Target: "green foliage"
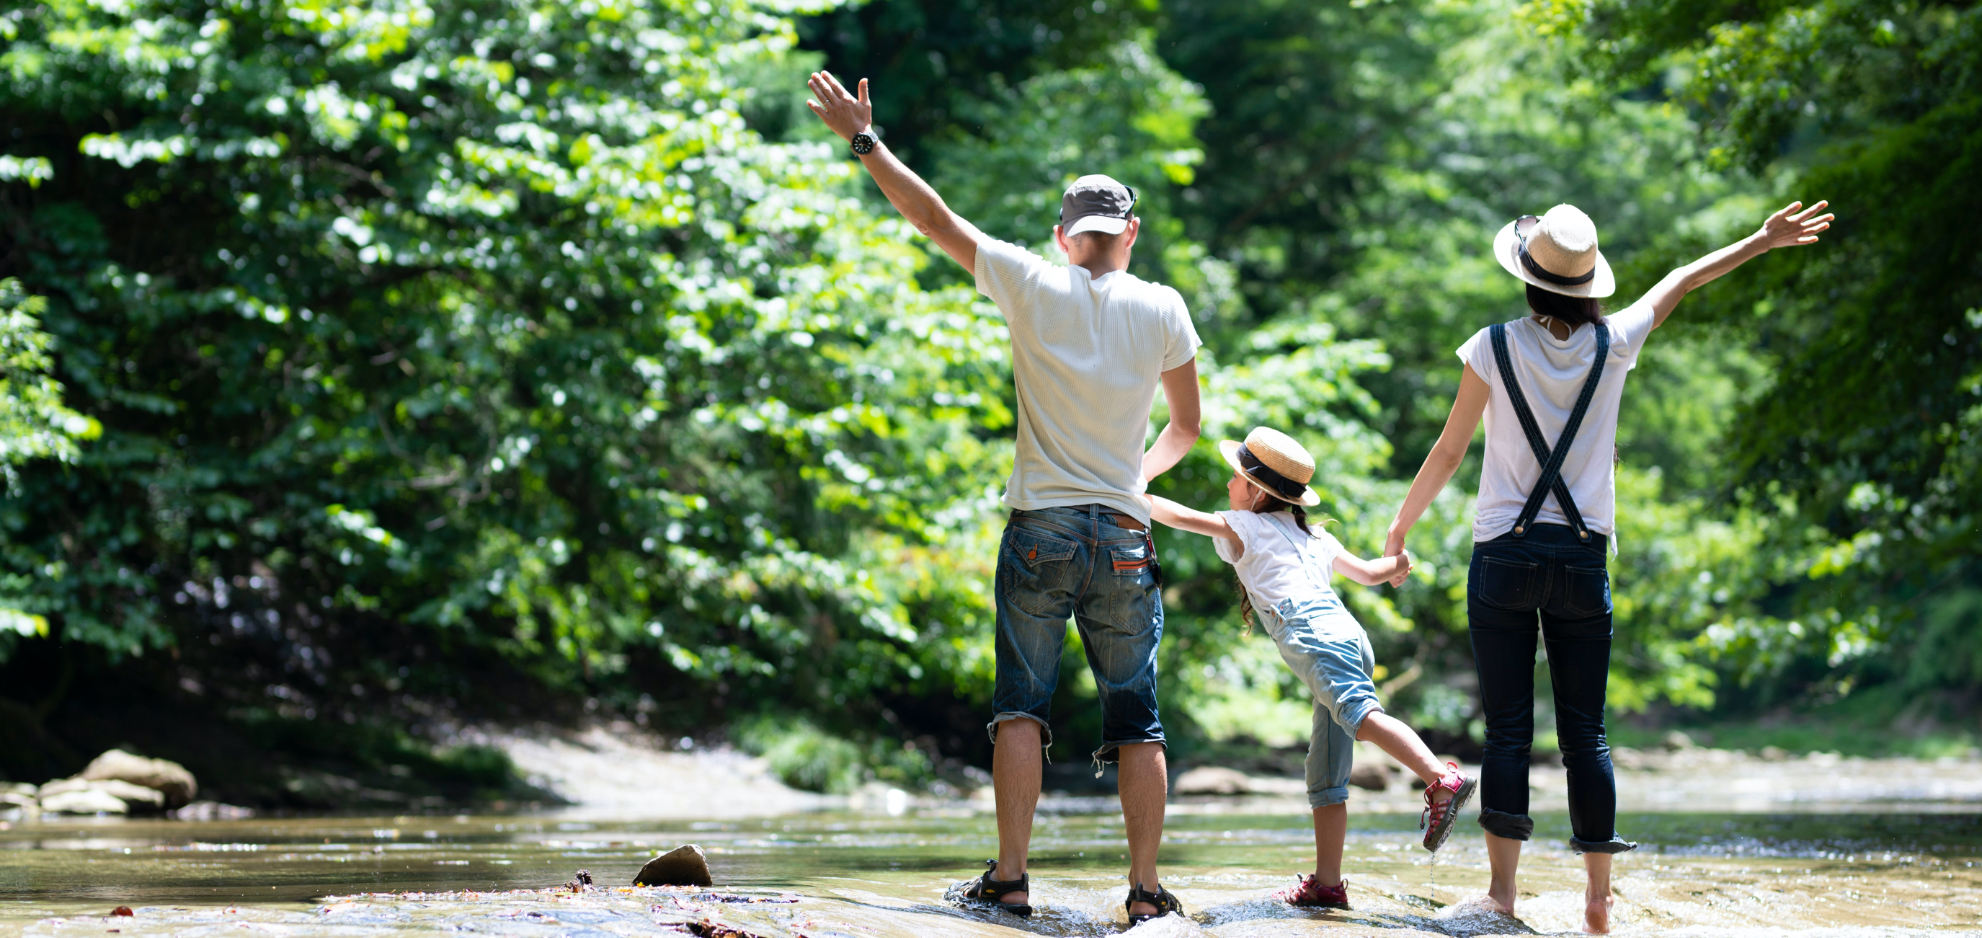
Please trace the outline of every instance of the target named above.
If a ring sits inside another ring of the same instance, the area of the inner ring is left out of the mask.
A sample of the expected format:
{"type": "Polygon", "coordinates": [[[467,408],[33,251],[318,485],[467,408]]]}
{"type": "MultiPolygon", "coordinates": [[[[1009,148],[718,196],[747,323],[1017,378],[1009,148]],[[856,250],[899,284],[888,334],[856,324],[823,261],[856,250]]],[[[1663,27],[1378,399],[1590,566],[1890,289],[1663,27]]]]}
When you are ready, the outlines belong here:
{"type": "MultiPolygon", "coordinates": [[[[922,292],[904,229],[842,194],[853,167],[824,146],[767,142],[744,126],[742,78],[767,73],[795,39],[789,22],[745,3],[628,2],[545,6],[499,3],[326,6],[313,3],[50,5],[13,16],[4,107],[23,131],[13,144],[54,163],[54,178],[9,190],[0,214],[23,237],[10,264],[44,293],[74,406],[102,422],[105,435],[66,472],[29,471],[1,515],[24,606],[51,619],[61,641],[129,654],[198,640],[252,655],[247,703],[275,685],[296,713],[345,704],[393,679],[366,656],[426,669],[427,654],[496,654],[546,686],[626,695],[634,655],[665,700],[708,686],[717,708],[789,702],[860,721],[943,654],[898,603],[919,570],[858,563],[878,531],[914,550],[974,524],[1003,423],[998,323],[962,291],[922,292]],[[367,632],[402,639],[354,647],[367,632]]],[[[906,559],[942,567],[948,555],[925,551],[906,559]]]]}
{"type": "MultiPolygon", "coordinates": [[[[585,696],[683,727],[735,719],[783,778],[818,791],[927,779],[944,757],[980,758],[992,679],[990,579],[1014,403],[1001,323],[959,268],[920,245],[802,106],[802,74],[821,65],[874,82],[878,125],[957,209],[992,234],[1046,249],[1058,188],[1081,172],[1108,172],[1138,188],[1145,225],[1134,271],[1182,290],[1204,336],[1205,436],[1216,440],[1265,423],[1295,432],[1319,457],[1323,511],[1351,552],[1373,554],[1458,385],[1452,350],[1481,326],[1521,314],[1521,290],[1485,253],[1493,231],[1514,215],[1572,201],[1596,217],[1628,302],[1670,267],[1743,232],[1789,193],[1836,197],[1846,217],[1820,250],[1764,259],[1689,301],[1634,372],[1620,438],[1619,641],[1612,681],[1619,708],[1770,706],[1892,681],[1923,689],[1973,683],[1977,447],[1982,444],[1982,296],[1975,295],[1976,11],[1842,0],[1769,6],[1294,0],[1267,3],[878,0],[860,4],[598,0],[542,7],[513,0],[81,4],[64,0],[0,15],[9,154],[0,157],[6,326],[5,453],[25,461],[0,506],[0,606],[0,664],[38,620],[64,648],[126,658],[168,648],[244,721],[401,720],[468,705],[494,712],[585,696]],[[1914,648],[1925,664],[1891,665],[1883,648],[1914,648]]],[[[1229,571],[1202,537],[1159,532],[1169,582],[1161,698],[1176,741],[1297,733],[1306,695],[1258,638],[1240,638],[1229,571]]],[[[1474,732],[1464,612],[1471,468],[1413,534],[1420,572],[1403,591],[1342,589],[1376,641],[1387,705],[1458,742],[1474,732]]],[[[1203,445],[1153,488],[1193,506],[1219,508],[1228,468],[1203,445]]],[[[385,745],[354,730],[323,745],[364,754],[385,745]]],[[[1093,690],[1073,680],[1060,703],[1075,721],[1093,690]]],[[[462,786],[498,771],[463,755],[462,786]]]]}
{"type": "MultiPolygon", "coordinates": [[[[1982,252],[1982,192],[1973,184],[1982,147],[1982,10],[1958,5],[1829,0],[1771,5],[1760,11],[1721,3],[1650,5],[1605,2],[1555,18],[1597,40],[1596,74],[1610,81],[1663,83],[1670,97],[1699,118],[1711,165],[1735,165],[1794,181],[1797,194],[1835,199],[1841,220],[1821,252],[1792,261],[1771,259],[1697,311],[1760,350],[1773,379],[1743,406],[1727,437],[1739,495],[1793,540],[1807,530],[1828,543],[1781,579],[1795,590],[1792,612],[1828,638],[1826,664],[1873,680],[1891,672],[1873,652],[1964,661],[1982,647],[1973,636],[1953,643],[1941,623],[1972,614],[1964,596],[1982,570],[1975,564],[1982,513],[1974,483],[1982,458],[1982,279],[1976,275],[1982,252]]],[[[1958,665],[1941,686],[1968,686],[1958,665]]]]}

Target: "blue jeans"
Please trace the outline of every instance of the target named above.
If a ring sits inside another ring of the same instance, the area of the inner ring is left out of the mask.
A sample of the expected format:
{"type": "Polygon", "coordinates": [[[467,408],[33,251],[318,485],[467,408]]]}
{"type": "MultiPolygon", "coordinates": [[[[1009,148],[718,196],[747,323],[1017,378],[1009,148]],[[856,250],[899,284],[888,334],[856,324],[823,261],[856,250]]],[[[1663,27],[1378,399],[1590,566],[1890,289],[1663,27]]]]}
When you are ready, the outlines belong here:
{"type": "Polygon", "coordinates": [[[1612,632],[1612,604],[1606,565],[1607,537],[1592,533],[1592,542],[1584,545],[1566,525],[1534,524],[1523,539],[1509,534],[1474,546],[1467,591],[1469,630],[1478,672],[1486,737],[1481,779],[1481,826],[1497,836],[1527,841],[1534,825],[1529,817],[1529,759],[1533,736],[1535,652],[1538,634],[1545,643],[1554,697],[1559,743],[1567,773],[1572,848],[1580,852],[1619,853],[1636,846],[1615,836],[1616,785],[1603,723],[1612,632]]]}
{"type": "Polygon", "coordinates": [[[1117,526],[1112,509],[1090,505],[1013,512],[1002,538],[996,570],[996,678],[993,704],[995,715],[987,730],[995,744],[998,724],[1013,719],[1030,719],[1041,726],[1045,745],[1051,746],[1050,703],[1057,685],[1067,620],[1072,617],[1080,630],[1084,651],[1098,690],[1103,717],[1103,742],[1093,755],[1096,762],[1117,762],[1121,745],[1165,742],[1156,707],[1157,650],[1163,631],[1163,612],[1152,543],[1144,532],[1117,526]]]}
{"type": "Polygon", "coordinates": [[[1332,593],[1319,595],[1302,602],[1286,598],[1275,609],[1255,611],[1286,662],[1314,698],[1310,746],[1304,767],[1309,804],[1315,808],[1347,802],[1355,740],[1367,715],[1381,711],[1372,677],[1375,662],[1366,632],[1332,593]]]}

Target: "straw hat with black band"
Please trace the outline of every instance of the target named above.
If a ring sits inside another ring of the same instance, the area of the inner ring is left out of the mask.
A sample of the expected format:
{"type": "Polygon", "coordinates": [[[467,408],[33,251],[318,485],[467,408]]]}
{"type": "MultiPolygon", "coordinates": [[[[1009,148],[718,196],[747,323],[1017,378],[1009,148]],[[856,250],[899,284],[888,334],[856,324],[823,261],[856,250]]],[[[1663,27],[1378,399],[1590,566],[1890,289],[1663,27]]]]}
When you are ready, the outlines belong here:
{"type": "Polygon", "coordinates": [[[1603,298],[1615,293],[1615,280],[1609,264],[1599,251],[1597,233],[1593,221],[1577,207],[1560,203],[1541,216],[1525,215],[1502,228],[1495,237],[1493,255],[1507,271],[1523,281],[1547,291],[1574,297],[1603,298]]]}
{"type": "Polygon", "coordinates": [[[1317,506],[1321,498],[1309,485],[1315,470],[1314,460],[1305,448],[1286,434],[1266,427],[1255,427],[1242,442],[1228,440],[1219,442],[1220,453],[1235,470],[1266,493],[1285,502],[1310,507],[1317,506]]]}

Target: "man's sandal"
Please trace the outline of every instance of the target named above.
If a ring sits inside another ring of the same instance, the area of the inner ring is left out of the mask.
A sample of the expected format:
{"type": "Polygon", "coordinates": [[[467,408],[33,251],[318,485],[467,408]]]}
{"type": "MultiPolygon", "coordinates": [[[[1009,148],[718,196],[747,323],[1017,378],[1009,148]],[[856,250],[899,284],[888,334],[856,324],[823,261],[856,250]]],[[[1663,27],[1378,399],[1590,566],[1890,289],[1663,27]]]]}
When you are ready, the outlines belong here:
{"type": "Polygon", "coordinates": [[[1003,896],[1017,892],[1030,893],[1027,874],[1023,874],[1015,881],[994,880],[991,875],[997,871],[998,860],[987,860],[987,871],[975,880],[962,884],[958,894],[960,898],[988,904],[1006,912],[1022,917],[1030,917],[1034,911],[1031,905],[1022,903],[1006,903],[1001,900],[1003,896]]]}
{"type": "Polygon", "coordinates": [[[1153,893],[1144,890],[1139,882],[1129,891],[1125,907],[1131,927],[1173,912],[1181,916],[1185,913],[1181,903],[1176,897],[1161,886],[1153,893]],[[1135,905],[1145,903],[1156,907],[1158,911],[1152,914],[1138,914],[1132,911],[1135,905]]]}
{"type": "Polygon", "coordinates": [[[1435,852],[1445,843],[1452,830],[1458,814],[1476,790],[1478,781],[1461,773],[1456,764],[1448,762],[1448,772],[1437,781],[1427,786],[1425,791],[1426,807],[1421,817],[1421,829],[1425,830],[1423,845],[1426,850],[1435,852]],[[1451,792],[1449,800],[1439,802],[1434,800],[1434,794],[1440,791],[1451,792]]]}

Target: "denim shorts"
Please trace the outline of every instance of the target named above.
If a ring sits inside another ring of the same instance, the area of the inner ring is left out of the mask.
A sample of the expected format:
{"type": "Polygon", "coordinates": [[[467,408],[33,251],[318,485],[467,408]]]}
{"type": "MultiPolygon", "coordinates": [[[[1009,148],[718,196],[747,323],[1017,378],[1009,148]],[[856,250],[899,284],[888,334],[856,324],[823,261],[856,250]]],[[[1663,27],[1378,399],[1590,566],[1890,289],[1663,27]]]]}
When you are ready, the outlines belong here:
{"type": "Polygon", "coordinates": [[[1353,762],[1354,742],[1367,715],[1382,711],[1373,682],[1374,654],[1365,631],[1332,592],[1302,600],[1286,599],[1273,609],[1257,610],[1259,619],[1275,642],[1285,662],[1310,691],[1314,699],[1309,753],[1305,763],[1305,779],[1311,808],[1346,803],[1353,762]]]}
{"type": "Polygon", "coordinates": [[[1097,763],[1118,761],[1120,745],[1164,742],[1156,698],[1157,651],[1163,628],[1163,611],[1152,543],[1143,532],[1120,527],[1113,521],[1114,509],[1092,505],[1013,512],[1003,535],[996,570],[996,673],[993,720],[986,728],[995,744],[998,724],[1011,719],[1031,719],[1041,726],[1046,746],[1051,746],[1050,705],[1057,683],[1068,618],[1074,618],[1098,690],[1103,719],[1103,740],[1092,756],[1097,763]]]}

